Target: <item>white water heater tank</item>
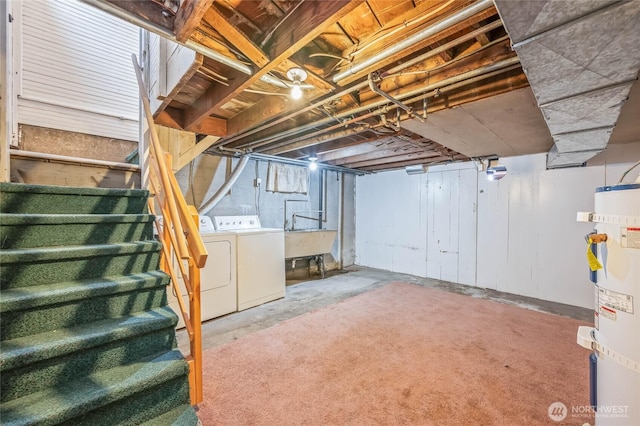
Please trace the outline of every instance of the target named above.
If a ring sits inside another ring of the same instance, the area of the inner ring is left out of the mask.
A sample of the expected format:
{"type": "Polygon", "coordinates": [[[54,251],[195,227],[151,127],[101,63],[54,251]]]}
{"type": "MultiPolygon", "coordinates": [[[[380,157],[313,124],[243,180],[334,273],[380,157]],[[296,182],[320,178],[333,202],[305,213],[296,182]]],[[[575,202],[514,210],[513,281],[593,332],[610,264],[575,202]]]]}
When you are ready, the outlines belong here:
{"type": "Polygon", "coordinates": [[[602,268],[597,271],[595,287],[594,328],[582,327],[578,337],[579,343],[594,349],[597,355],[596,370],[596,426],[640,425],[640,184],[626,184],[597,188],[595,196],[595,213],[591,213],[588,220],[595,223],[595,233],[606,236],[606,241],[597,244],[596,254],[602,268]],[[588,328],[589,338],[585,337],[588,328]]]}

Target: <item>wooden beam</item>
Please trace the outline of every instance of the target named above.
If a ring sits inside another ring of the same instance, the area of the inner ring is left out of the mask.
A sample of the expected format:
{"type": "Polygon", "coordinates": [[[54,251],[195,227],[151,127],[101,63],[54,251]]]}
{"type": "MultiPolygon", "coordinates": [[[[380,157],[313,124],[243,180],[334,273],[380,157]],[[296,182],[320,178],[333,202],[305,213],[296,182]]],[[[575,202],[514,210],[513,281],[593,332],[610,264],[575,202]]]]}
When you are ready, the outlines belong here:
{"type": "Polygon", "coordinates": [[[229,22],[214,5],[208,9],[204,15],[203,19],[222,36],[231,43],[251,61],[261,69],[269,63],[269,57],[248,37],[241,31],[229,22]]]}
{"type": "Polygon", "coordinates": [[[166,9],[157,2],[145,0],[103,0],[133,14],[162,27],[166,28],[168,30],[173,31],[174,27],[174,21],[175,17],[173,12],[167,13],[168,9],[166,9]]]}
{"type": "Polygon", "coordinates": [[[192,146],[187,150],[181,153],[178,158],[176,163],[176,170],[180,170],[186,165],[188,164],[199,155],[221,138],[214,136],[208,136],[192,146]]]}
{"type": "Polygon", "coordinates": [[[476,39],[482,47],[483,46],[489,44],[491,41],[486,33],[482,33],[484,34],[479,34],[476,38],[476,39]]]}
{"type": "MultiPolygon", "coordinates": [[[[491,41],[488,34],[487,33],[483,33],[476,36],[476,39],[481,46],[488,45],[491,41]]],[[[475,24],[470,27],[474,30],[480,28],[481,25],[478,23],[475,24]]]]}
{"type": "Polygon", "coordinates": [[[225,119],[214,117],[207,117],[202,120],[196,125],[192,126],[189,130],[201,134],[206,134],[206,135],[222,137],[227,135],[227,122],[225,119]]]}
{"type": "Polygon", "coordinates": [[[341,165],[352,168],[364,167],[381,164],[399,162],[420,160],[429,159],[435,157],[440,157],[439,153],[432,151],[428,151],[426,152],[419,152],[401,153],[399,154],[375,157],[365,160],[352,161],[340,162],[341,165]]]}
{"type": "Polygon", "coordinates": [[[184,0],[179,9],[175,17],[174,26],[174,31],[176,38],[179,42],[184,42],[189,39],[189,38],[199,24],[202,18],[212,5],[214,0],[184,0]]]}
{"type": "Polygon", "coordinates": [[[358,155],[369,153],[380,149],[380,147],[372,143],[362,143],[354,146],[342,147],[339,149],[324,153],[318,155],[318,161],[325,162],[358,155]]]}
{"type": "Polygon", "coordinates": [[[286,111],[293,110],[301,104],[287,97],[275,95],[273,96],[265,96],[251,107],[239,113],[228,120],[228,128],[229,134],[235,134],[245,129],[250,128],[265,122],[271,118],[276,116],[286,111]]]}
{"type": "Polygon", "coordinates": [[[274,148],[263,150],[258,150],[259,152],[263,152],[270,155],[276,155],[290,151],[316,145],[321,143],[346,137],[371,130],[370,126],[366,125],[360,125],[331,133],[327,133],[317,136],[311,137],[294,142],[281,147],[274,148]]]}
{"type": "MultiPolygon", "coordinates": [[[[227,122],[225,119],[214,117],[205,117],[199,124],[188,130],[195,133],[221,137],[227,135],[227,122]]],[[[172,107],[167,107],[165,110],[160,112],[153,120],[156,124],[171,128],[181,130],[187,130],[182,126],[183,118],[183,111],[172,107]]]]}
{"type": "Polygon", "coordinates": [[[362,162],[373,160],[375,161],[383,159],[391,159],[398,157],[425,155],[437,155],[439,153],[428,150],[419,150],[414,147],[410,148],[405,146],[404,148],[398,148],[388,147],[390,148],[380,147],[376,150],[363,154],[341,158],[332,161],[332,164],[338,165],[349,164],[356,164],[362,162]]]}
{"type": "Polygon", "coordinates": [[[182,111],[172,107],[168,107],[161,111],[160,111],[154,119],[155,124],[175,129],[182,130],[182,111]]]}
{"type": "Polygon", "coordinates": [[[289,158],[301,158],[306,157],[312,154],[318,155],[320,154],[332,152],[350,147],[379,142],[388,138],[387,136],[378,136],[380,135],[371,138],[357,139],[345,138],[333,141],[323,143],[313,146],[313,148],[296,150],[285,153],[281,156],[289,158]]]}
{"type": "Polygon", "coordinates": [[[273,33],[270,44],[266,53],[272,60],[268,65],[258,70],[251,76],[242,75],[238,72],[233,74],[229,81],[229,86],[212,85],[206,91],[185,113],[185,127],[191,131],[201,120],[213,113],[220,107],[257,82],[265,75],[276,68],[283,61],[310,42],[327,28],[362,2],[364,0],[337,0],[328,2],[303,2],[289,17],[290,25],[282,25],[273,33]]]}
{"type": "Polygon", "coordinates": [[[439,163],[449,161],[461,161],[468,160],[468,157],[461,154],[456,154],[451,157],[438,156],[425,158],[418,158],[410,160],[395,162],[389,162],[366,166],[359,166],[356,168],[368,171],[386,170],[402,168],[409,165],[422,164],[427,164],[439,163]]]}
{"type": "Polygon", "coordinates": [[[274,58],[287,58],[315,39],[319,35],[363,2],[363,0],[335,0],[331,1],[308,1],[303,3],[291,14],[287,16],[286,23],[279,25],[272,35],[268,43],[270,56],[274,58]]]}

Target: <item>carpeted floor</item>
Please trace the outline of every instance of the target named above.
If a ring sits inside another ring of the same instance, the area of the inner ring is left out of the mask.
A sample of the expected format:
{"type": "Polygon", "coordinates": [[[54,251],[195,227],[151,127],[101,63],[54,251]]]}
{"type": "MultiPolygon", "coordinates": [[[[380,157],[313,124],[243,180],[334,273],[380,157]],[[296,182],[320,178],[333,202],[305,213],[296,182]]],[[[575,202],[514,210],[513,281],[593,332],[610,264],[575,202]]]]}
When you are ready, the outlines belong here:
{"type": "Polygon", "coordinates": [[[204,402],[200,405],[198,414],[204,425],[533,425],[556,424],[548,416],[548,406],[557,400],[569,407],[569,415],[561,424],[593,423],[593,418],[571,417],[571,407],[589,405],[587,352],[574,342],[580,321],[404,283],[394,283],[301,316],[204,352],[204,402]]]}

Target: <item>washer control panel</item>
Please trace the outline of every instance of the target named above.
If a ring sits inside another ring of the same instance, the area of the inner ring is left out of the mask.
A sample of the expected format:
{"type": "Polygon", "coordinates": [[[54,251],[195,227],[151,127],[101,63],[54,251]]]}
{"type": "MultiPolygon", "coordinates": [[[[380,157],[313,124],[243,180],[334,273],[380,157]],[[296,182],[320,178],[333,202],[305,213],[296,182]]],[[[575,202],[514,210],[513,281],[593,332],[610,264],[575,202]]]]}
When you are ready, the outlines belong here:
{"type": "Polygon", "coordinates": [[[260,221],[258,215],[240,215],[238,216],[215,216],[214,221],[215,229],[219,231],[228,230],[259,229],[261,228],[260,221]]]}
{"type": "Polygon", "coordinates": [[[201,234],[215,232],[215,229],[216,230],[210,217],[201,215],[200,217],[199,215],[199,230],[201,234]]]}

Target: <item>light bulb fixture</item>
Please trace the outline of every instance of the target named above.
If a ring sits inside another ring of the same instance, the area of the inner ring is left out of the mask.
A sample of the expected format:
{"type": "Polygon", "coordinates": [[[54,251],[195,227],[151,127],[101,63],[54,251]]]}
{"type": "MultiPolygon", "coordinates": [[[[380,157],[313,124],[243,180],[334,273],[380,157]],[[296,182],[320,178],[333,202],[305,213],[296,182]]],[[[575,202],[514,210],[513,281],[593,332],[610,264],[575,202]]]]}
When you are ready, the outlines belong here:
{"type": "Polygon", "coordinates": [[[309,157],[309,169],[313,171],[317,169],[318,166],[316,157],[309,157]]]}
{"type": "Polygon", "coordinates": [[[498,159],[489,159],[488,162],[488,166],[486,170],[487,179],[493,181],[502,179],[507,173],[507,167],[498,163],[498,159]]]}
{"type": "Polygon", "coordinates": [[[306,71],[300,68],[295,67],[287,70],[287,78],[292,81],[291,98],[295,100],[301,99],[303,94],[301,87],[300,88],[301,83],[305,81],[308,75],[306,71]]]}

